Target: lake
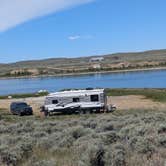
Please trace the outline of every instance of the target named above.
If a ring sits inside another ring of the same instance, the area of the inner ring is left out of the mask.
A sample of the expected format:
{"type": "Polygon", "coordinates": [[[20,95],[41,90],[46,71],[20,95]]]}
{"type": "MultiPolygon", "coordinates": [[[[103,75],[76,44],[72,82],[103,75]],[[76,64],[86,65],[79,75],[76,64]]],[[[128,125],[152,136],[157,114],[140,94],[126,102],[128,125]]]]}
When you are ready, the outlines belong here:
{"type": "Polygon", "coordinates": [[[156,70],[154,71],[149,71],[129,72],[115,73],[99,74],[95,74],[76,76],[70,76],[52,77],[36,78],[14,79],[8,79],[0,80],[0,95],[14,94],[19,93],[27,93],[36,92],[40,90],[47,90],[50,92],[54,92],[62,89],[71,88],[84,88],[91,87],[96,88],[94,87],[109,88],[166,88],[166,70],[156,70]]]}

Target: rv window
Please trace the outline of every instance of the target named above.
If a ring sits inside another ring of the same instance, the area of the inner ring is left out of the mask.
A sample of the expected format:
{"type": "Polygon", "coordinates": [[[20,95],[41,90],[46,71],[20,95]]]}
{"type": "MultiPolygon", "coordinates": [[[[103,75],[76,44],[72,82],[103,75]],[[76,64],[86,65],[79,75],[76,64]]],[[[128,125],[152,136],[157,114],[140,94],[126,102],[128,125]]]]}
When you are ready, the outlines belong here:
{"type": "Polygon", "coordinates": [[[97,95],[91,95],[91,101],[94,102],[98,102],[99,100],[99,96],[97,95]]]}
{"type": "Polygon", "coordinates": [[[58,100],[52,100],[52,104],[58,104],[58,100]]]}
{"type": "Polygon", "coordinates": [[[80,102],[80,99],[78,98],[73,98],[73,102],[80,102]]]}

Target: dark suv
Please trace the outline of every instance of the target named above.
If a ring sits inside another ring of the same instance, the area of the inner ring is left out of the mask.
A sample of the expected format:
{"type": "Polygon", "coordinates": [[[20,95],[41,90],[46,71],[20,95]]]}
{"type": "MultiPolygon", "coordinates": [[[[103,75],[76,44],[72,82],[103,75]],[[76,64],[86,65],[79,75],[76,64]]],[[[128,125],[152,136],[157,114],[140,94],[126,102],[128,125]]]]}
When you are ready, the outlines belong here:
{"type": "Polygon", "coordinates": [[[10,109],[11,113],[13,114],[22,116],[23,115],[33,115],[33,112],[32,107],[30,107],[27,103],[23,102],[13,102],[12,104],[11,102],[10,109]]]}

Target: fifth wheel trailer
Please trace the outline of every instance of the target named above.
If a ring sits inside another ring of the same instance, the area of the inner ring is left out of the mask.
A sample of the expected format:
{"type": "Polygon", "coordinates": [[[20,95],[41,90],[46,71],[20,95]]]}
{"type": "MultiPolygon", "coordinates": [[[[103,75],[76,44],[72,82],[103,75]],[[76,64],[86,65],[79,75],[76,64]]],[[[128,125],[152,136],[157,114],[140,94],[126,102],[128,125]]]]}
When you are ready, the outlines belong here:
{"type": "Polygon", "coordinates": [[[49,94],[45,99],[45,101],[44,106],[43,106],[41,111],[45,113],[45,115],[48,115],[52,113],[88,113],[97,113],[106,111],[107,112],[111,112],[116,110],[116,107],[113,105],[108,105],[107,102],[107,97],[104,89],[87,89],[85,90],[73,90],[58,92],[49,94]]]}

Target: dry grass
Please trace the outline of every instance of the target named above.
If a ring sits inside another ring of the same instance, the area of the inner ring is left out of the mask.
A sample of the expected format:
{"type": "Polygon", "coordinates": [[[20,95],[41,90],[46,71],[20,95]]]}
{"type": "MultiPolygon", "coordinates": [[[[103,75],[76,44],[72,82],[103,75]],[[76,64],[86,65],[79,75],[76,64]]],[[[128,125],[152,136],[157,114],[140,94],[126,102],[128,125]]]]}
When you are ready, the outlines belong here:
{"type": "Polygon", "coordinates": [[[153,101],[150,99],[145,98],[145,96],[133,95],[128,95],[126,96],[113,96],[108,98],[108,102],[116,105],[119,110],[128,110],[135,109],[140,110],[138,109],[142,110],[140,109],[146,110],[144,109],[148,110],[150,109],[151,110],[166,110],[166,103],[157,102],[153,101]]]}

